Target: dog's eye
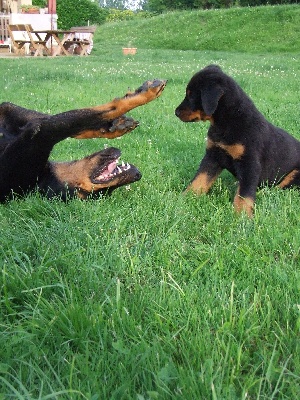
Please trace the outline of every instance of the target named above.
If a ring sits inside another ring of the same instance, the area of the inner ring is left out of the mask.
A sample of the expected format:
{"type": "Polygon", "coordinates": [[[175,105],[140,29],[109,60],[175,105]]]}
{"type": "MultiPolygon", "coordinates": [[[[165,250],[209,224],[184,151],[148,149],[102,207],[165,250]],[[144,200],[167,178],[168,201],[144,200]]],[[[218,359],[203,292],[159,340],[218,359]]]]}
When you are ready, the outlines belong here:
{"type": "Polygon", "coordinates": [[[196,110],[198,106],[197,103],[198,103],[197,99],[197,95],[194,94],[191,90],[187,90],[186,92],[186,96],[188,100],[190,108],[193,110],[196,110]]]}
{"type": "Polygon", "coordinates": [[[191,90],[187,90],[186,93],[186,95],[190,103],[196,103],[197,101],[197,94],[192,92],[191,90]]]}

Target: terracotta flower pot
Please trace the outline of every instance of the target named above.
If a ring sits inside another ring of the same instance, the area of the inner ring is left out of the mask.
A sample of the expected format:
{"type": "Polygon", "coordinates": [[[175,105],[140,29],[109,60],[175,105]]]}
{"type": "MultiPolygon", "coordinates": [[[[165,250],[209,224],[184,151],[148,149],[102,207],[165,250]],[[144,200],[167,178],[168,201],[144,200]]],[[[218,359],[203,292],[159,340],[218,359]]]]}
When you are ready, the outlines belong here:
{"type": "Polygon", "coordinates": [[[22,13],[29,14],[39,14],[40,12],[40,10],[36,8],[29,8],[25,9],[22,9],[22,13]]]}
{"type": "Polygon", "coordinates": [[[136,54],[137,50],[137,48],[122,48],[122,51],[124,55],[132,55],[136,54]]]}

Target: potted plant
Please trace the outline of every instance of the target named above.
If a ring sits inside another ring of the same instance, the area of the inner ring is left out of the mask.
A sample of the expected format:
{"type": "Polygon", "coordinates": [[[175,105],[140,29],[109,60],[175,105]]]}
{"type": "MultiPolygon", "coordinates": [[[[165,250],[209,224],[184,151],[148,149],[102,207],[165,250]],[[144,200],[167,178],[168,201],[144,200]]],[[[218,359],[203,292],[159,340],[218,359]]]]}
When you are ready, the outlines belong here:
{"type": "Polygon", "coordinates": [[[39,14],[40,12],[40,8],[39,6],[29,5],[21,5],[21,11],[22,13],[33,14],[39,14]]]}
{"type": "Polygon", "coordinates": [[[127,45],[127,47],[123,47],[122,50],[123,54],[126,55],[132,55],[136,54],[137,50],[137,48],[132,46],[132,42],[130,40],[127,45]]]}

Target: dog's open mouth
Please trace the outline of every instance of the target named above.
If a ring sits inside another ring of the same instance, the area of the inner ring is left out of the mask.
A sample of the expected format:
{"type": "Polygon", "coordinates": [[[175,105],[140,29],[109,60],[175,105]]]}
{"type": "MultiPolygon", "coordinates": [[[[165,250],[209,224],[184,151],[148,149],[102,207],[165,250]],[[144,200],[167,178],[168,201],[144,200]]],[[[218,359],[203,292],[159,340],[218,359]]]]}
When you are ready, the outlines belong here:
{"type": "Polygon", "coordinates": [[[128,163],[125,164],[123,160],[121,164],[120,163],[119,158],[117,158],[109,163],[104,169],[95,176],[91,177],[92,182],[97,184],[107,182],[113,179],[127,171],[131,168],[131,165],[128,163]]]}
{"type": "Polygon", "coordinates": [[[112,184],[121,185],[126,183],[130,183],[138,180],[141,178],[141,174],[137,168],[133,165],[126,162],[120,160],[121,153],[119,149],[113,148],[109,148],[98,153],[103,156],[101,162],[98,166],[91,174],[90,179],[93,184],[112,184]]]}

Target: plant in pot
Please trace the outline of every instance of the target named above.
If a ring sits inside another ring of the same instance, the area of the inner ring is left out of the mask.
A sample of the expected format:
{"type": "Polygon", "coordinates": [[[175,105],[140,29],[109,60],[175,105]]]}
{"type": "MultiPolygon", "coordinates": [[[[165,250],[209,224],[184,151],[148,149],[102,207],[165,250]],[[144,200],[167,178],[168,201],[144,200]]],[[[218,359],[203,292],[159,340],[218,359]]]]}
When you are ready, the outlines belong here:
{"type": "Polygon", "coordinates": [[[132,45],[132,41],[129,41],[127,45],[127,47],[123,47],[122,50],[123,54],[126,55],[132,55],[136,54],[137,50],[137,48],[132,45]]]}
{"type": "Polygon", "coordinates": [[[21,10],[22,13],[33,14],[38,14],[40,12],[40,8],[39,6],[31,5],[22,5],[20,6],[21,10]]]}

